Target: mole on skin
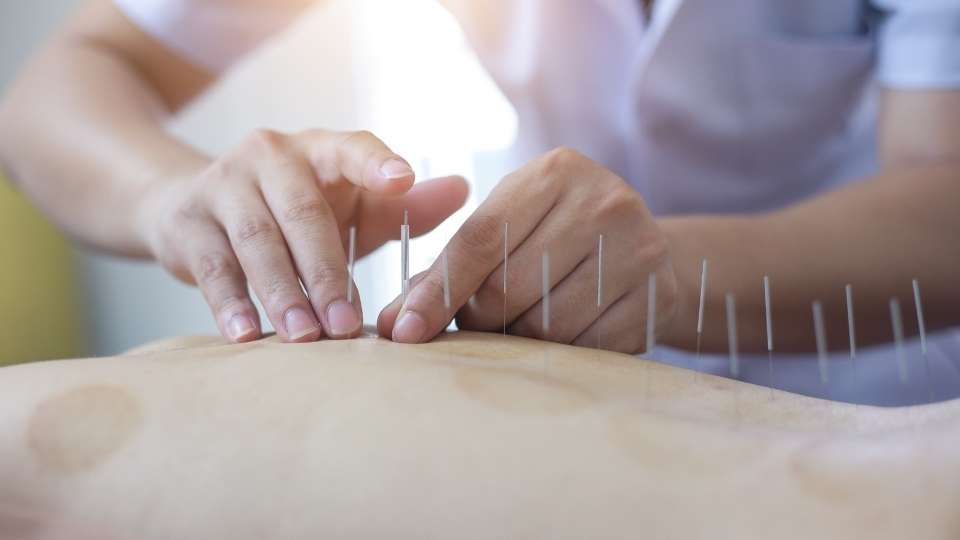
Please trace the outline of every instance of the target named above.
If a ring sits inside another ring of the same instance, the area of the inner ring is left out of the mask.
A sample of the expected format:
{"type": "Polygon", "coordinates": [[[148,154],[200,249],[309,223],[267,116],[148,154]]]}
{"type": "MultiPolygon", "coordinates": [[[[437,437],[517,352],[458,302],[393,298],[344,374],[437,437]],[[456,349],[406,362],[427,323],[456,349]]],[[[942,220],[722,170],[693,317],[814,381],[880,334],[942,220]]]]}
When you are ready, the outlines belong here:
{"type": "Polygon", "coordinates": [[[47,399],[38,405],[30,419],[28,426],[26,443],[36,461],[43,469],[63,474],[73,474],[92,469],[109,458],[128,443],[139,429],[143,419],[141,406],[135,397],[122,386],[98,384],[78,387],[47,399]]]}

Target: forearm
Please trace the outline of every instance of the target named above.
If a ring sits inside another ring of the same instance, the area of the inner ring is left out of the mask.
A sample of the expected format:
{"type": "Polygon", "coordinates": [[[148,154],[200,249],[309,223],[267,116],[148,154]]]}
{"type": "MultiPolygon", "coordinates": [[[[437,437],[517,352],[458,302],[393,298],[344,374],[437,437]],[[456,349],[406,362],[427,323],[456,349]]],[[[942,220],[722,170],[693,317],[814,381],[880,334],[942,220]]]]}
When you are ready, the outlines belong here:
{"type": "Polygon", "coordinates": [[[147,252],[136,222],[138,205],[143,199],[144,192],[154,183],[201,166],[206,160],[200,153],[169,135],[163,127],[171,109],[155,88],[131,61],[106,45],[74,33],[66,32],[40,52],[27,68],[4,101],[0,110],[0,163],[25,193],[67,232],[84,242],[105,250],[132,256],[144,256],[147,252]]]}
{"type": "MultiPolygon", "coordinates": [[[[960,197],[960,165],[946,164],[895,170],[771,214],[733,217],[688,217],[663,219],[662,225],[670,239],[674,266],[681,284],[681,306],[666,338],[671,345],[692,349],[696,343],[701,259],[710,260],[703,342],[705,350],[725,350],[727,343],[723,296],[729,291],[736,296],[740,349],[759,352],[765,348],[762,276],[770,275],[775,346],[780,351],[807,351],[815,349],[811,304],[816,299],[823,303],[829,346],[840,349],[848,344],[844,286],[853,285],[858,341],[863,345],[891,340],[888,300],[895,296],[901,299],[907,315],[913,304],[911,282],[915,277],[921,283],[928,330],[960,323],[960,313],[954,308],[960,301],[960,288],[955,286],[954,274],[960,269],[960,249],[955,242],[960,229],[960,214],[955,206],[960,197]]],[[[904,321],[908,332],[916,332],[915,317],[906,316],[904,321]]]]}

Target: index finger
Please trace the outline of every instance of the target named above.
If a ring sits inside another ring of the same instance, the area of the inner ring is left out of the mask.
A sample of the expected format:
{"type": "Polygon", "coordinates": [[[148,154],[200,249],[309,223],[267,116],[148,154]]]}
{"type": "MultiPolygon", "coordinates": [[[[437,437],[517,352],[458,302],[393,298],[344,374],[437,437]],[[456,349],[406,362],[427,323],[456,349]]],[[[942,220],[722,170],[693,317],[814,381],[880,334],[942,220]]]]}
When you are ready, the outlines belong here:
{"type": "Polygon", "coordinates": [[[347,273],[347,259],[334,212],[311,177],[309,167],[305,162],[294,159],[271,159],[260,163],[261,191],[282,232],[301,282],[327,336],[336,339],[351,337],[361,330],[362,320],[359,298],[354,296],[349,303],[346,296],[353,286],[347,273]]]}
{"type": "Polygon", "coordinates": [[[321,183],[332,183],[344,179],[356,186],[382,195],[401,195],[410,189],[415,179],[414,171],[404,159],[390,149],[384,142],[368,131],[344,132],[331,132],[319,130],[311,130],[300,134],[294,138],[311,161],[321,183]]]}

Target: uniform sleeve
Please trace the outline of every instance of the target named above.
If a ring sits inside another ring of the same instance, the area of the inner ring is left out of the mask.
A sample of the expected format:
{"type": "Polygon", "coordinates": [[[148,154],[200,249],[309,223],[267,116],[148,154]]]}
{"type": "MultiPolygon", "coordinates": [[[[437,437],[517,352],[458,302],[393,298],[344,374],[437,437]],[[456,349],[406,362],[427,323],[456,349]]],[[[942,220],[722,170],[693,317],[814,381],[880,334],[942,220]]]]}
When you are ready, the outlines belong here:
{"type": "Polygon", "coordinates": [[[222,72],[238,59],[255,48],[265,40],[287,26],[310,4],[310,0],[114,0],[115,5],[133,22],[143,30],[192,62],[215,72],[222,72]]]}
{"type": "Polygon", "coordinates": [[[881,83],[891,88],[943,89],[960,88],[960,0],[874,0],[874,5],[883,13],[878,35],[879,43],[878,75],[881,83]]]}

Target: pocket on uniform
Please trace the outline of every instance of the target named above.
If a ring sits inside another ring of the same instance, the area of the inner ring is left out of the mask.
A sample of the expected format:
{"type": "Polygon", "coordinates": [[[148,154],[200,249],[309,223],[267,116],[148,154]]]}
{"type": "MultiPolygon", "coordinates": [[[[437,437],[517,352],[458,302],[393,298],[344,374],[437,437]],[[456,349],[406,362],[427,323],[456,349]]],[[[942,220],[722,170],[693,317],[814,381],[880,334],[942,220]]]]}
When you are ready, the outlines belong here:
{"type": "Polygon", "coordinates": [[[875,43],[870,37],[813,39],[783,37],[751,40],[744,43],[743,56],[750,89],[750,108],[770,116],[773,122],[783,121],[808,123],[816,119],[822,120],[849,111],[858,101],[871,80],[875,64],[875,43]]]}
{"type": "MultiPolygon", "coordinates": [[[[872,81],[875,63],[875,48],[873,39],[868,36],[836,36],[821,38],[793,38],[784,36],[747,40],[743,43],[742,58],[747,91],[744,104],[749,132],[758,145],[754,168],[769,168],[761,162],[778,167],[800,166],[800,162],[824,157],[824,145],[831,145],[841,153],[842,144],[835,144],[850,137],[863,135],[850,133],[849,127],[859,113],[872,81]]],[[[822,169],[820,173],[830,173],[822,169]]]]}

